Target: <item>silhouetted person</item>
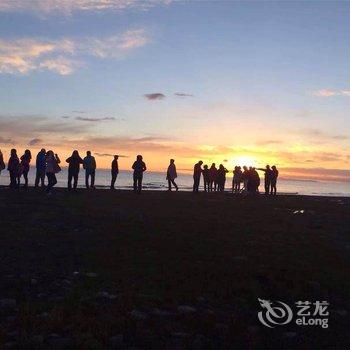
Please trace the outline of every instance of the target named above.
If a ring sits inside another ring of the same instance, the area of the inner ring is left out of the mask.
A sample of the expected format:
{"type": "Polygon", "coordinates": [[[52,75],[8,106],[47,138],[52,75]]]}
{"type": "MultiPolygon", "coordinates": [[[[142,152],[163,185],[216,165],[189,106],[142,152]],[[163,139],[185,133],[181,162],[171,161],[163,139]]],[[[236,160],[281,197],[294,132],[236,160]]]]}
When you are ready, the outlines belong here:
{"type": "Polygon", "coordinates": [[[132,167],[133,171],[134,169],[133,178],[133,186],[134,192],[140,194],[142,189],[142,185],[143,173],[147,169],[145,163],[143,162],[143,158],[141,155],[137,155],[137,158],[132,167]]]}
{"type": "Polygon", "coordinates": [[[235,168],[233,172],[232,188],[232,192],[238,194],[236,193],[240,193],[240,188],[242,180],[243,174],[240,166],[235,166],[235,168]]]}
{"type": "Polygon", "coordinates": [[[46,175],[48,180],[48,184],[46,188],[46,193],[50,194],[52,189],[57,183],[56,174],[61,171],[61,169],[59,165],[60,161],[60,160],[57,154],[54,154],[52,150],[49,150],[46,155],[46,175]]]}
{"type": "Polygon", "coordinates": [[[249,169],[248,188],[248,192],[251,194],[255,194],[259,193],[260,179],[259,175],[255,168],[251,167],[249,169]]]}
{"type": "Polygon", "coordinates": [[[269,165],[265,165],[267,166],[264,168],[258,168],[258,170],[260,170],[264,172],[265,173],[264,180],[265,195],[269,195],[270,193],[271,180],[272,176],[272,171],[269,165]]]}
{"type": "Polygon", "coordinates": [[[209,170],[209,189],[211,193],[213,190],[216,191],[217,187],[216,181],[217,169],[214,162],[212,164],[209,170]]]}
{"type": "Polygon", "coordinates": [[[271,174],[271,193],[272,195],[276,195],[277,191],[277,180],[279,173],[279,172],[274,164],[271,169],[272,169],[271,174]]]}
{"type": "Polygon", "coordinates": [[[32,157],[31,154],[30,150],[27,149],[23,155],[21,156],[20,160],[18,176],[18,186],[20,186],[20,179],[23,174],[23,176],[25,181],[24,186],[26,189],[28,186],[28,175],[30,167],[30,162],[32,157]]]}
{"type": "Polygon", "coordinates": [[[114,155],[114,158],[111,164],[111,184],[110,188],[114,190],[115,188],[115,183],[119,172],[118,161],[119,156],[118,155],[114,155]]]}
{"type": "Polygon", "coordinates": [[[228,173],[228,171],[221,163],[217,172],[217,179],[216,181],[218,185],[218,189],[220,192],[224,192],[226,179],[226,173],[228,173]]]}
{"type": "Polygon", "coordinates": [[[172,184],[175,188],[177,192],[178,191],[178,187],[176,183],[175,184],[175,180],[177,177],[177,173],[176,169],[175,160],[174,159],[170,159],[170,163],[168,167],[167,172],[166,178],[168,182],[168,190],[171,191],[172,189],[172,184]]]}
{"type": "Polygon", "coordinates": [[[208,165],[204,165],[202,173],[203,173],[204,186],[204,190],[205,192],[209,192],[210,188],[210,171],[208,167],[208,165]]]}
{"type": "Polygon", "coordinates": [[[0,149],[0,173],[1,175],[1,171],[5,169],[5,163],[4,163],[2,151],[0,149]]]}
{"type": "Polygon", "coordinates": [[[35,185],[36,189],[39,185],[39,183],[40,181],[41,187],[44,187],[46,170],[46,151],[45,149],[41,149],[39,153],[37,154],[36,159],[36,170],[35,185]]]}
{"type": "Polygon", "coordinates": [[[243,166],[242,178],[243,182],[243,191],[245,192],[249,192],[248,187],[249,179],[250,175],[249,170],[247,166],[243,166]]]}
{"type": "Polygon", "coordinates": [[[80,169],[80,164],[83,164],[83,161],[79,154],[77,150],[74,150],[71,156],[72,157],[67,158],[66,161],[69,164],[68,169],[68,190],[71,191],[72,189],[72,179],[73,181],[73,187],[74,191],[76,191],[78,182],[78,178],[80,169]]]}
{"type": "Polygon", "coordinates": [[[200,161],[199,162],[195,164],[193,174],[194,183],[193,186],[193,191],[194,193],[198,193],[199,189],[201,175],[202,173],[202,169],[201,167],[203,163],[204,162],[200,161]]]}
{"type": "Polygon", "coordinates": [[[94,188],[95,179],[96,163],[95,158],[91,155],[91,151],[87,151],[86,153],[86,157],[83,160],[83,167],[85,170],[85,184],[87,189],[91,187],[92,188],[94,188]],[[89,183],[89,181],[91,178],[91,183],[89,183]]]}
{"type": "Polygon", "coordinates": [[[19,164],[19,160],[18,158],[16,149],[11,149],[10,154],[10,158],[9,158],[7,170],[9,171],[10,177],[10,188],[12,189],[16,189],[19,187],[18,182],[19,164]]]}

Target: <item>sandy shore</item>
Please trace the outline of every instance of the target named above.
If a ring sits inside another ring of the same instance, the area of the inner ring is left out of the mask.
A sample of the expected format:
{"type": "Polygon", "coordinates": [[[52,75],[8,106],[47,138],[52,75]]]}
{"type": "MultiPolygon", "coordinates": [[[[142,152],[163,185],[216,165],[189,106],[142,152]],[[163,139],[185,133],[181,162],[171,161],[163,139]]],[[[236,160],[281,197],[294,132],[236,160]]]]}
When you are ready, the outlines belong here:
{"type": "Polygon", "coordinates": [[[227,194],[144,192],[140,197],[128,191],[80,190],[75,194],[59,189],[50,197],[33,189],[16,192],[2,189],[0,193],[1,235],[0,347],[15,348],[32,348],[137,349],[221,349],[244,348],[259,349],[330,348],[345,349],[349,342],[348,332],[350,307],[349,293],[350,289],[350,199],[340,198],[288,196],[266,198],[262,195],[256,198],[235,196],[227,194]],[[330,316],[328,329],[315,326],[298,326],[294,323],[270,329],[260,324],[257,315],[261,308],[257,298],[283,301],[291,306],[298,301],[328,300],[330,316]]]}

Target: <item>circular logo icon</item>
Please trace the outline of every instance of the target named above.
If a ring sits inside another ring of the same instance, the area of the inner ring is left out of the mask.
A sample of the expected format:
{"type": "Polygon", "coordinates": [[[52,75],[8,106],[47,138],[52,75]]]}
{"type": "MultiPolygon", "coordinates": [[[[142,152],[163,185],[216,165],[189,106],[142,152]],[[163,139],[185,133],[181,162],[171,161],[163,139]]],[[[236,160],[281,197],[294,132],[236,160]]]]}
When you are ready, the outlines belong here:
{"type": "Polygon", "coordinates": [[[289,323],[292,319],[293,313],[290,307],[286,304],[280,301],[270,302],[272,301],[265,300],[258,298],[259,302],[261,306],[264,310],[258,313],[258,317],[261,323],[267,327],[272,328],[277,325],[284,325],[289,323]]]}

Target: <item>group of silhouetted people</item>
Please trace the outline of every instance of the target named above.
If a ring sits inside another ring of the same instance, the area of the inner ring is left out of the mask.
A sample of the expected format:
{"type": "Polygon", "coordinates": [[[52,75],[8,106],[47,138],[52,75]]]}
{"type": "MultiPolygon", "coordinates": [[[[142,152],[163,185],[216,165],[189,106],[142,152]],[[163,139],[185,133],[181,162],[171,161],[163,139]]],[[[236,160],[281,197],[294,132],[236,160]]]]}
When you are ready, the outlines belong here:
{"type": "MultiPolygon", "coordinates": [[[[257,170],[264,171],[264,180],[265,194],[270,194],[275,195],[277,192],[277,185],[278,171],[276,167],[267,165],[265,168],[244,167],[236,166],[233,171],[232,186],[232,193],[243,193],[254,194],[259,193],[260,177],[257,170]]],[[[198,194],[201,178],[203,175],[204,187],[204,192],[225,192],[226,174],[229,172],[221,163],[217,169],[215,162],[209,167],[205,164],[202,169],[203,162],[200,161],[194,165],[193,176],[193,192],[198,194]]],[[[77,189],[79,174],[81,164],[85,172],[85,185],[87,189],[95,187],[96,160],[88,150],[85,157],[81,158],[78,151],[74,150],[71,156],[66,159],[68,166],[68,181],[67,186],[69,191],[76,191],[77,189]]],[[[47,180],[46,192],[50,194],[52,189],[57,183],[56,174],[61,171],[60,165],[61,161],[57,154],[50,150],[41,149],[36,157],[36,166],[35,187],[45,187],[45,176],[47,180]]],[[[16,149],[11,149],[10,156],[7,167],[10,177],[10,183],[9,187],[13,189],[19,188],[22,176],[24,180],[24,187],[28,187],[28,175],[30,168],[30,163],[32,158],[31,151],[27,149],[21,157],[18,157],[16,149]]],[[[133,173],[133,188],[134,192],[140,194],[142,189],[143,173],[147,170],[146,165],[141,155],[137,155],[136,160],[132,165],[133,173]]],[[[170,163],[167,170],[166,177],[168,184],[168,190],[171,191],[173,187],[178,191],[178,186],[175,181],[177,177],[176,165],[174,159],[170,159],[170,163]]],[[[111,180],[110,189],[114,191],[117,178],[119,172],[118,159],[118,155],[115,155],[111,164],[111,180]]],[[[5,169],[5,165],[1,149],[0,152],[0,172],[5,169]]]]}
{"type": "MultiPolygon", "coordinates": [[[[243,166],[243,171],[241,166],[235,166],[233,171],[232,186],[232,193],[236,194],[241,193],[255,194],[259,193],[260,177],[257,170],[262,170],[265,174],[264,178],[265,192],[266,195],[271,194],[276,196],[277,190],[277,180],[279,173],[276,167],[267,165],[265,168],[258,168],[243,166]]],[[[205,164],[202,169],[203,162],[200,161],[194,165],[193,176],[194,183],[193,186],[193,192],[195,193],[199,192],[199,188],[201,176],[203,175],[204,187],[204,192],[224,192],[225,188],[227,170],[221,163],[217,169],[215,162],[214,164],[213,162],[210,168],[205,164]]]]}
{"type": "MultiPolygon", "coordinates": [[[[81,164],[85,172],[85,184],[86,188],[95,188],[96,159],[92,156],[91,151],[87,151],[85,157],[81,158],[78,151],[74,150],[71,156],[66,159],[68,166],[68,181],[67,186],[69,191],[77,191],[79,174],[81,164]]],[[[51,193],[52,188],[57,184],[56,174],[61,171],[60,165],[61,161],[58,155],[51,150],[47,151],[42,148],[36,156],[36,166],[35,187],[45,187],[45,176],[47,179],[46,193],[51,193]]],[[[11,149],[10,156],[7,167],[10,177],[10,183],[9,188],[16,189],[20,187],[21,178],[24,177],[24,187],[28,187],[28,173],[30,169],[30,164],[32,157],[30,150],[26,150],[22,156],[18,157],[16,149],[11,149]]],[[[138,155],[132,167],[133,171],[133,188],[135,193],[141,193],[142,187],[143,172],[146,171],[146,166],[141,155],[138,155]]],[[[118,160],[118,155],[115,155],[111,164],[111,182],[110,189],[115,189],[115,183],[119,173],[118,160]]],[[[0,151],[0,172],[6,168],[1,150],[0,151]]]]}

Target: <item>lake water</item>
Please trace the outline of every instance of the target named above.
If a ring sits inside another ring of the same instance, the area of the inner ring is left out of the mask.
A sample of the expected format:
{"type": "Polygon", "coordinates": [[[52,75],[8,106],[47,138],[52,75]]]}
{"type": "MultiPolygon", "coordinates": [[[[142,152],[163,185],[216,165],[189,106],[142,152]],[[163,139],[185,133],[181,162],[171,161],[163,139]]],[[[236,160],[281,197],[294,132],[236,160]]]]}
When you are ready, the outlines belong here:
{"type": "MultiPolygon", "coordinates": [[[[289,180],[281,178],[278,182],[278,191],[285,193],[295,193],[303,195],[338,196],[350,196],[350,183],[344,182],[315,181],[299,180],[289,180]]],[[[165,179],[165,173],[147,171],[144,175],[144,189],[157,190],[167,190],[167,182],[165,179]]],[[[111,176],[109,170],[100,169],[96,171],[96,178],[95,185],[99,188],[109,188],[111,176]]],[[[128,171],[121,171],[116,182],[116,188],[123,189],[131,189],[132,185],[132,172],[128,171]]],[[[176,181],[178,183],[180,190],[189,191],[192,189],[193,180],[191,174],[180,174],[176,181]]],[[[65,167],[57,176],[58,183],[57,187],[67,187],[67,170],[65,167]]],[[[9,181],[8,171],[3,170],[0,176],[0,185],[8,185],[9,181]]],[[[84,187],[85,173],[81,169],[79,176],[78,187],[84,187]]],[[[31,168],[29,175],[29,184],[34,185],[35,169],[31,168]]],[[[226,190],[230,190],[231,186],[232,178],[228,176],[226,183],[226,190]]],[[[263,192],[263,179],[259,190],[263,192]]]]}

